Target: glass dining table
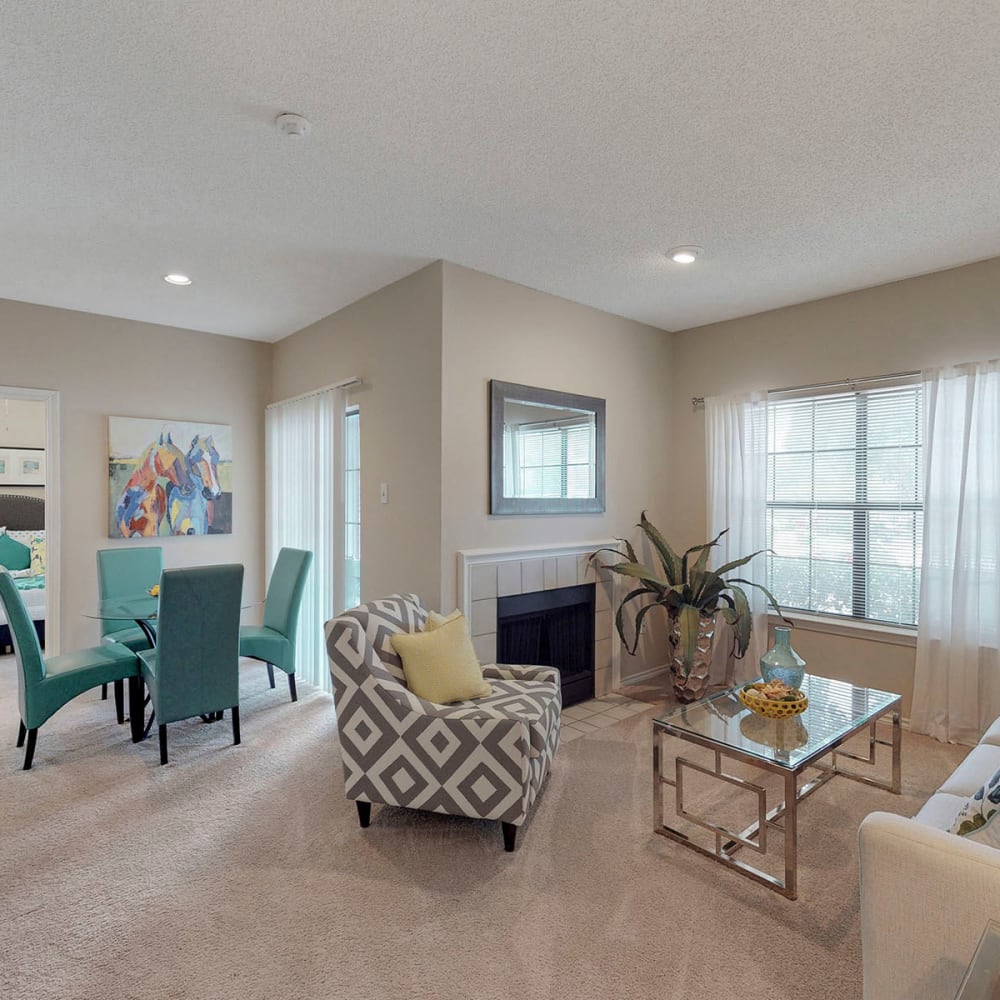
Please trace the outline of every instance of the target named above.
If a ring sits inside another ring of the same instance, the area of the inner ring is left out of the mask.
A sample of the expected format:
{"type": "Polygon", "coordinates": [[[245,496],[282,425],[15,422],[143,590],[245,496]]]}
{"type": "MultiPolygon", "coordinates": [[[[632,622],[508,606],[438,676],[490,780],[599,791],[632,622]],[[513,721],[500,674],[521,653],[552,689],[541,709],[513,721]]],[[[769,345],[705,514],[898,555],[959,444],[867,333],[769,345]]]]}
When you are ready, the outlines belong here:
{"type": "MultiPolygon", "coordinates": [[[[95,608],[84,612],[83,617],[108,622],[134,623],[142,630],[151,647],[155,647],[157,638],[157,625],[159,610],[159,597],[146,591],[137,594],[116,597],[101,601],[95,608]]],[[[139,743],[147,737],[153,724],[153,714],[145,720],[145,706],[148,702],[141,673],[138,677],[129,679],[129,719],[132,742],[139,743]]],[[[241,611],[262,606],[262,601],[241,604],[241,611]]],[[[203,716],[205,722],[219,721],[222,713],[216,713],[213,717],[203,716]]]]}
{"type": "Polygon", "coordinates": [[[151,645],[156,643],[156,622],[159,606],[159,598],[146,592],[128,596],[111,598],[100,602],[95,610],[84,611],[84,617],[106,621],[134,622],[145,634],[151,645]]]}
{"type": "MultiPolygon", "coordinates": [[[[96,608],[85,611],[83,617],[110,623],[121,623],[119,628],[125,628],[130,623],[137,625],[145,635],[151,647],[156,645],[156,622],[159,604],[158,597],[146,592],[100,601],[96,608]]],[[[144,718],[147,699],[143,679],[140,675],[129,678],[128,705],[131,739],[136,744],[147,737],[152,724],[152,717],[147,725],[144,718]]]]}

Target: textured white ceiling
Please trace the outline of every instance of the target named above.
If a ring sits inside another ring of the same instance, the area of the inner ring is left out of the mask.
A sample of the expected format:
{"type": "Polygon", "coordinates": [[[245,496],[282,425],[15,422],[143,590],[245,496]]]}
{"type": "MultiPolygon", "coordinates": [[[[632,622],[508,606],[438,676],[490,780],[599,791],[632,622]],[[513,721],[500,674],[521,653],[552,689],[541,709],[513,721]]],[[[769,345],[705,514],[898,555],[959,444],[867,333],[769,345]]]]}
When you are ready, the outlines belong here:
{"type": "Polygon", "coordinates": [[[667,329],[684,328],[1000,255],[1000,4],[959,0],[714,0],[710,3],[571,0],[176,0],[3,0],[0,26],[0,297],[274,341],[439,257],[667,329]],[[284,110],[307,115],[314,131],[304,140],[282,138],[271,123],[284,110]],[[680,243],[702,244],[707,255],[687,269],[665,261],[663,250],[680,243]],[[159,276],[172,269],[191,273],[194,286],[171,288],[159,276]]]}

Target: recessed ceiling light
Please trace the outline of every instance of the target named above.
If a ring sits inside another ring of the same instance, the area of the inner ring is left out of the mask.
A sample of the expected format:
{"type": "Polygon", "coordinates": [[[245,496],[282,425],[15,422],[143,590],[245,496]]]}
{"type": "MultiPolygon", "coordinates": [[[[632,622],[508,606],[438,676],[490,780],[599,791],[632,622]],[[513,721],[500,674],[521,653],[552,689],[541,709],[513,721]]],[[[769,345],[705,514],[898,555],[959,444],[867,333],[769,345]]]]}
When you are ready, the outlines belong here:
{"type": "Polygon", "coordinates": [[[192,284],[192,279],[187,275],[180,273],[170,273],[163,276],[163,280],[170,284],[184,286],[192,284]]]}
{"type": "Polygon", "coordinates": [[[694,245],[677,246],[670,250],[667,255],[673,262],[680,264],[692,264],[704,251],[702,247],[694,245]]]}

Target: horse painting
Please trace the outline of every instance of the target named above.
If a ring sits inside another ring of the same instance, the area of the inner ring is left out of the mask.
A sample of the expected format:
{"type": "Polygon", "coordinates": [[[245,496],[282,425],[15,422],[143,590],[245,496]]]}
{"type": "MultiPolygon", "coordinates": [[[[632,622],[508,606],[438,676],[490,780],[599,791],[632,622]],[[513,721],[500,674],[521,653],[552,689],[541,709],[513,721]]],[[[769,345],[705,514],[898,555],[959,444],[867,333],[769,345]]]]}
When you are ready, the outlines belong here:
{"type": "Polygon", "coordinates": [[[214,445],[212,435],[194,435],[189,449],[184,458],[189,480],[189,486],[174,485],[168,486],[167,501],[167,516],[171,534],[177,535],[198,534],[207,534],[213,521],[214,503],[222,494],[218,478],[219,454],[214,445]]]}
{"type": "Polygon", "coordinates": [[[147,447],[138,460],[135,470],[122,491],[116,505],[116,521],[122,537],[142,536],[147,537],[157,536],[167,509],[167,485],[172,489],[193,489],[185,455],[172,441],[170,436],[161,433],[158,440],[147,447]]]}
{"type": "Polygon", "coordinates": [[[232,429],[228,425],[204,422],[108,416],[108,531],[111,538],[130,538],[227,534],[232,533],[232,429]]]}

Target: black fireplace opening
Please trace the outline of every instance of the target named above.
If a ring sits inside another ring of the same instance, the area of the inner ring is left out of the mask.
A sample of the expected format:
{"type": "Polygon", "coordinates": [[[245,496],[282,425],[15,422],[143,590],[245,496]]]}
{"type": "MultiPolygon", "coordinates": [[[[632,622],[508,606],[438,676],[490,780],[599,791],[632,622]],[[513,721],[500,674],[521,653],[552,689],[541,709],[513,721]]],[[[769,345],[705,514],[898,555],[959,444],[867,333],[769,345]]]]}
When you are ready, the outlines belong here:
{"type": "Polygon", "coordinates": [[[593,698],[595,691],[594,662],[595,624],[595,583],[497,598],[497,663],[533,664],[557,667],[560,671],[563,705],[567,706],[593,698]]]}

